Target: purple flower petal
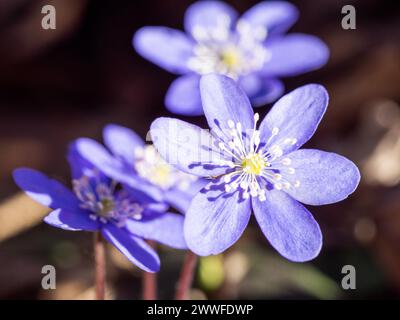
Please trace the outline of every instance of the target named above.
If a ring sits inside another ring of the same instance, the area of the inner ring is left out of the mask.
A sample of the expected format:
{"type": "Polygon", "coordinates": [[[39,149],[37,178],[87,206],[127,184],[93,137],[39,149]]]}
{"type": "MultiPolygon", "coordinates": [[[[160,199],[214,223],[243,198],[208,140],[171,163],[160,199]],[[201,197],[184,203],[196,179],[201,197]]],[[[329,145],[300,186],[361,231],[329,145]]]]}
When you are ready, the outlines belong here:
{"type": "Polygon", "coordinates": [[[192,55],[193,42],[186,34],[181,31],[165,27],[150,26],[146,27],[143,27],[136,32],[133,38],[133,45],[136,51],[142,56],[164,69],[173,73],[181,74],[189,72],[187,65],[187,61],[192,55]]]}
{"type": "Polygon", "coordinates": [[[181,115],[195,116],[203,114],[203,110],[200,97],[199,81],[200,79],[199,75],[195,74],[188,74],[180,77],[174,80],[171,84],[167,92],[165,99],[165,104],[168,110],[173,113],[181,115]]]}
{"type": "Polygon", "coordinates": [[[119,182],[124,183],[137,190],[143,191],[155,200],[162,200],[162,194],[158,187],[152,185],[136,175],[132,165],[124,161],[120,161],[112,156],[102,145],[94,140],[86,138],[81,138],[76,140],[77,149],[81,156],[87,160],[109,177],[119,182]]]}
{"type": "Polygon", "coordinates": [[[232,26],[232,24],[237,20],[238,14],[231,6],[221,1],[211,1],[198,1],[189,6],[185,13],[184,22],[185,29],[187,33],[192,34],[195,27],[200,27],[208,29],[213,28],[220,26],[224,19],[229,19],[228,23],[232,26]]]}
{"type": "Polygon", "coordinates": [[[175,187],[170,189],[165,192],[165,200],[173,207],[183,214],[185,214],[188,209],[193,198],[208,182],[204,179],[199,179],[191,183],[188,189],[182,190],[175,187]]]}
{"type": "MultiPolygon", "coordinates": [[[[107,175],[114,179],[118,180],[119,177],[124,175],[124,170],[127,170],[131,167],[127,166],[124,166],[124,163],[111,155],[109,151],[102,145],[96,141],[92,139],[86,138],[80,138],[76,140],[76,148],[80,155],[96,167],[107,175]]],[[[130,175],[123,179],[131,179],[135,177],[130,175]]]]}
{"type": "Polygon", "coordinates": [[[155,147],[164,159],[170,164],[185,172],[199,176],[207,177],[221,174],[226,171],[226,167],[220,167],[208,164],[222,158],[215,147],[215,140],[208,131],[196,126],[177,119],[167,118],[157,118],[151,125],[151,134],[155,147]]]}
{"type": "Polygon", "coordinates": [[[171,188],[165,192],[165,199],[173,208],[177,209],[180,213],[185,214],[190,205],[191,201],[193,197],[192,196],[177,188],[171,188]]]}
{"type": "Polygon", "coordinates": [[[270,139],[269,145],[279,145],[282,149],[284,154],[297,149],[310,139],[317,128],[319,123],[327,108],[329,98],[324,86],[313,84],[309,84],[296,89],[287,94],[277,101],[261,123],[259,129],[261,142],[265,142],[270,139]],[[278,134],[271,138],[271,133],[274,128],[280,129],[278,134]],[[296,139],[295,144],[285,143],[286,139],[296,139]]]}
{"type": "Polygon", "coordinates": [[[107,224],[102,230],[102,234],[106,240],[112,244],[133,263],[140,268],[145,271],[150,272],[158,272],[160,268],[160,261],[158,256],[156,252],[143,240],[130,234],[126,229],[119,228],[111,224],[107,224]]]}
{"type": "Polygon", "coordinates": [[[70,165],[72,177],[74,179],[79,179],[85,176],[89,178],[90,183],[94,188],[100,182],[104,183],[107,185],[109,185],[111,181],[105,174],[96,169],[92,163],[91,163],[80,154],[77,149],[77,144],[74,140],[69,146],[67,157],[70,165]]]}
{"type": "Polygon", "coordinates": [[[319,68],[326,64],[329,58],[329,50],[325,43],[318,38],[310,35],[302,34],[289,34],[289,35],[271,40],[266,42],[266,48],[272,56],[263,66],[263,74],[270,76],[293,76],[305,73],[319,68]]]}
{"type": "Polygon", "coordinates": [[[285,176],[290,182],[299,181],[300,185],[297,187],[292,187],[285,191],[297,200],[303,203],[311,205],[321,205],[333,203],[340,201],[346,198],[355,191],[360,180],[360,174],[358,169],[353,162],[342,156],[332,153],[324,152],[319,150],[301,149],[288,154],[286,157],[292,160],[290,167],[295,169],[295,174],[285,176]]]}
{"type": "MultiPolygon", "coordinates": [[[[145,219],[148,211],[149,213],[150,216],[154,216],[154,214],[157,214],[164,213],[168,210],[169,206],[166,202],[147,202],[146,199],[142,199],[144,200],[137,200],[147,205],[146,206],[144,213],[144,217],[145,219]]],[[[137,197],[133,197],[133,199],[138,199],[137,197]]]]}
{"type": "Polygon", "coordinates": [[[114,155],[119,156],[126,160],[129,164],[134,162],[135,149],[144,145],[144,141],[134,132],[128,128],[113,124],[110,124],[104,127],[103,136],[104,142],[107,147],[114,155]]]}
{"type": "Polygon", "coordinates": [[[183,234],[183,224],[184,216],[172,213],[166,213],[158,216],[158,217],[144,221],[136,221],[131,219],[126,222],[126,227],[129,232],[144,239],[153,240],[173,248],[180,249],[186,249],[187,247],[183,234]]]}
{"type": "Polygon", "coordinates": [[[44,218],[44,222],[54,227],[60,228],[65,230],[74,231],[79,231],[83,230],[88,231],[95,231],[99,230],[100,226],[98,221],[94,221],[89,218],[89,214],[83,210],[76,212],[70,212],[64,209],[60,208],[53,211],[48,215],[44,218]]]}
{"type": "Polygon", "coordinates": [[[13,177],[15,182],[28,196],[43,205],[55,209],[62,208],[66,210],[74,212],[79,210],[80,212],[78,200],[72,192],[59,182],[49,178],[45,175],[35,170],[27,168],[21,168],[14,170],[13,177]]]}
{"type": "MultiPolygon", "coordinates": [[[[143,184],[145,184],[144,190],[139,189],[137,188],[133,188],[125,183],[121,183],[121,191],[124,193],[128,194],[130,199],[135,202],[136,202],[147,205],[155,208],[151,210],[153,211],[161,211],[165,212],[168,209],[169,205],[163,201],[164,199],[162,198],[158,199],[154,199],[148,192],[144,191],[148,188],[147,184],[149,184],[145,181],[143,181],[143,184]]],[[[140,181],[139,179],[138,183],[140,186],[140,181]]]]}
{"type": "Polygon", "coordinates": [[[284,87],[283,82],[277,79],[269,78],[264,77],[256,74],[250,74],[240,78],[239,83],[240,85],[249,97],[253,106],[258,107],[274,101],[280,97],[284,92],[284,87]]]}
{"type": "Polygon", "coordinates": [[[200,90],[204,113],[207,119],[210,128],[218,133],[222,127],[222,129],[228,129],[228,121],[232,120],[236,124],[240,122],[244,130],[253,128],[254,122],[254,114],[249,100],[246,94],[236,83],[233,79],[222,75],[210,74],[202,77],[200,81],[200,90]]]}
{"type": "Polygon", "coordinates": [[[251,213],[250,204],[250,200],[240,200],[239,191],[229,195],[220,190],[211,182],[207,187],[201,190],[194,198],[189,209],[186,214],[184,225],[184,234],[189,248],[198,255],[205,256],[215,254],[219,254],[231,246],[240,238],[248,223],[251,213]]]}
{"type": "Polygon", "coordinates": [[[281,1],[264,1],[255,5],[243,14],[241,18],[242,19],[251,24],[253,28],[261,26],[266,28],[269,36],[278,34],[286,32],[297,20],[299,14],[297,8],[289,2],[281,1]]]}
{"type": "Polygon", "coordinates": [[[78,179],[80,178],[84,175],[90,176],[93,172],[93,170],[94,166],[88,161],[81,156],[77,149],[76,142],[72,142],[69,146],[68,151],[67,158],[70,166],[72,178],[74,179],[78,179]]]}
{"type": "Polygon", "coordinates": [[[255,216],[264,234],[274,248],[283,256],[291,261],[302,262],[310,260],[316,257],[320,252],[322,245],[322,235],[318,224],[314,219],[310,212],[303,206],[284,192],[272,189],[268,192],[266,201],[260,202],[257,197],[252,199],[253,208],[255,216]]]}

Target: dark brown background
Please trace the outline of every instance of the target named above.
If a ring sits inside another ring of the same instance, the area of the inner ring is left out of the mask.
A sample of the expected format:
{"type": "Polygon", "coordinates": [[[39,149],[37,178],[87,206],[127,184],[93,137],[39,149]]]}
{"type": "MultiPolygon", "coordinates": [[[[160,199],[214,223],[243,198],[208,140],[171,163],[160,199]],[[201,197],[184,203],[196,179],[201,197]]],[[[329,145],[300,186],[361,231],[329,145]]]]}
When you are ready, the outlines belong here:
{"type": "MultiPolygon", "coordinates": [[[[168,114],[163,105],[163,98],[169,84],[175,77],[139,57],[131,47],[131,39],[135,30],[144,25],[162,25],[181,28],[184,11],[191,1],[112,1],[62,0],[53,1],[1,0],[0,6],[0,298],[92,298],[92,263],[90,235],[53,229],[39,222],[46,210],[22,196],[14,196],[18,191],[11,178],[12,169],[19,166],[29,166],[43,171],[68,183],[68,167],[64,157],[68,142],[80,136],[89,136],[100,139],[103,125],[113,122],[128,126],[144,136],[154,117],[168,114]],[[41,266],[52,263],[57,269],[57,291],[45,291],[40,288],[41,266]],[[52,3],[57,9],[57,28],[54,32],[41,29],[41,6],[52,3]]],[[[301,0],[293,2],[300,8],[301,17],[291,31],[309,33],[321,37],[331,49],[331,60],[323,69],[299,77],[284,79],[288,91],[306,83],[316,82],[327,86],[331,99],[329,109],[317,133],[307,146],[341,153],[359,164],[363,178],[358,191],[344,202],[328,206],[311,208],[322,228],[325,240],[321,255],[309,264],[296,264],[285,261],[272,250],[254,223],[239,243],[222,257],[202,261],[192,296],[215,298],[400,298],[400,115],[400,6],[398,1],[365,0],[361,1],[301,0]],[[343,291],[340,286],[342,265],[353,264],[357,271],[357,290],[343,291]],[[357,9],[357,30],[341,29],[341,7],[352,3],[357,9]]],[[[109,298],[136,298],[140,296],[140,272],[111,250],[109,257],[109,298]]],[[[183,253],[160,248],[163,266],[160,276],[160,297],[171,298],[183,253]]],[[[241,12],[257,2],[236,0],[229,2],[241,12]]],[[[205,121],[200,117],[188,119],[201,125],[205,121]]],[[[269,107],[261,108],[263,115],[269,107]]]]}

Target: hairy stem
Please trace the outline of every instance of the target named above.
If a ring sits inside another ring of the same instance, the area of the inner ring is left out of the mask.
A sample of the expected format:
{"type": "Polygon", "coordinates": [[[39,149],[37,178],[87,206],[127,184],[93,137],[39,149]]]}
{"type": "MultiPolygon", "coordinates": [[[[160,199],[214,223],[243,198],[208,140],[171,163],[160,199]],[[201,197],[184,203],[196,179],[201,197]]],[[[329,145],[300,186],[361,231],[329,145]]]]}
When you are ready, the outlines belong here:
{"type": "Polygon", "coordinates": [[[157,299],[156,294],[157,287],[156,282],[156,273],[144,272],[143,279],[143,299],[146,300],[155,300],[157,299]]]}
{"type": "MultiPolygon", "coordinates": [[[[157,298],[157,282],[156,284],[157,278],[156,273],[144,272],[143,274],[142,295],[143,299],[146,300],[156,300],[157,298]]],[[[149,245],[153,247],[154,249],[155,245],[156,244],[152,241],[148,241],[149,245]]]]}
{"type": "Polygon", "coordinates": [[[182,300],[187,299],[189,289],[190,289],[193,280],[194,274],[195,269],[197,261],[197,255],[190,251],[187,251],[182,268],[175,297],[176,300],[182,300]]]}
{"type": "Polygon", "coordinates": [[[95,232],[94,237],[94,245],[95,267],[95,276],[96,298],[98,300],[104,300],[105,290],[105,276],[106,268],[105,263],[106,265],[105,258],[105,245],[104,240],[100,232],[95,232]]]}

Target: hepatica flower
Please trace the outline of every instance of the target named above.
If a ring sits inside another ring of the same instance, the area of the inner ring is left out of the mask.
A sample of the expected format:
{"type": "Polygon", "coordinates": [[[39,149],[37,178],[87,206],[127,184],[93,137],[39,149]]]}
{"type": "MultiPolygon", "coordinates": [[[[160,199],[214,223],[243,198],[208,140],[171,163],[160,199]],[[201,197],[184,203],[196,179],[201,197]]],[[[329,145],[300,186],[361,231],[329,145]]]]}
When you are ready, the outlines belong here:
{"type": "Polygon", "coordinates": [[[209,178],[210,183],[195,196],[185,217],[184,232],[189,249],[200,255],[220,254],[238,240],[248,223],[252,210],[262,231],[273,247],[282,255],[291,261],[307,261],[317,256],[322,246],[322,237],[320,229],[310,212],[300,202],[309,205],[321,205],[333,203],[343,200],[356,189],[360,179],[359,171],[351,161],[337,154],[311,149],[299,149],[314,133],[326,109],[328,102],[327,92],[322,86],[313,84],[301,87],[282,97],[260,123],[258,113],[254,114],[247,96],[232,79],[225,76],[211,74],[203,77],[199,83],[204,112],[212,133],[178,119],[158,118],[152,123],[151,132],[155,146],[163,157],[183,171],[209,178]]]}
{"type": "Polygon", "coordinates": [[[103,133],[104,142],[108,150],[99,143],[94,140],[86,138],[77,139],[77,150],[81,156],[107,175],[111,177],[115,180],[129,185],[137,190],[143,190],[159,201],[165,201],[183,213],[186,211],[194,195],[204,186],[204,182],[196,176],[188,174],[178,170],[163,160],[153,145],[146,144],[136,133],[129,129],[118,125],[110,124],[105,127],[103,133]]]}
{"type": "Polygon", "coordinates": [[[200,100],[199,85],[200,76],[210,73],[216,73],[226,75],[236,80],[250,98],[253,105],[258,106],[274,101],[285,92],[280,77],[297,75],[319,68],[327,62],[329,51],[325,44],[314,36],[303,34],[284,34],[298,18],[298,11],[292,4],[282,1],[264,1],[251,8],[240,17],[236,11],[226,3],[218,1],[198,1],[190,6],[185,13],[184,24],[186,33],[165,27],[150,26],[139,29],[133,37],[133,46],[139,54],[168,71],[181,75],[171,85],[166,95],[165,102],[168,109],[172,112],[185,115],[198,115],[203,113],[200,100]]]}
{"type": "Polygon", "coordinates": [[[54,210],[44,218],[45,222],[52,226],[71,231],[99,231],[107,241],[112,244],[132,262],[143,270],[150,272],[158,272],[160,265],[159,256],[143,239],[154,240],[175,248],[187,248],[183,235],[183,216],[166,212],[166,204],[155,202],[149,197],[139,193],[126,186],[121,186],[107,177],[79,156],[74,145],[72,145],[68,156],[72,171],[72,192],[62,184],[49,178],[40,172],[26,168],[21,168],[14,171],[14,179],[18,186],[31,198],[45,206],[49,207],[54,210]]]}

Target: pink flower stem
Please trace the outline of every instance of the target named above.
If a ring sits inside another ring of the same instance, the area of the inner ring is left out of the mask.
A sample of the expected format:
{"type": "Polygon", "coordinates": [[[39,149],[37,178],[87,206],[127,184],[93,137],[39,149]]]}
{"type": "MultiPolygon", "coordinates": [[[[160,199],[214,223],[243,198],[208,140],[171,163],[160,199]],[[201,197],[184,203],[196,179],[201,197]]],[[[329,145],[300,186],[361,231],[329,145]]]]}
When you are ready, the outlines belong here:
{"type": "MultiPolygon", "coordinates": [[[[157,298],[157,278],[156,273],[144,272],[143,276],[142,293],[143,300],[156,300],[157,298]]],[[[156,244],[152,241],[148,241],[149,245],[153,247],[154,249],[155,245],[156,244]]]]}
{"type": "Polygon", "coordinates": [[[106,271],[105,252],[105,245],[104,240],[100,232],[95,232],[94,237],[94,246],[95,268],[95,276],[96,298],[98,300],[104,300],[105,292],[105,275],[106,271]]]}
{"type": "Polygon", "coordinates": [[[197,255],[190,251],[187,251],[183,264],[179,280],[177,289],[176,291],[175,300],[183,300],[188,298],[188,292],[192,284],[195,269],[197,262],[197,255]]]}

